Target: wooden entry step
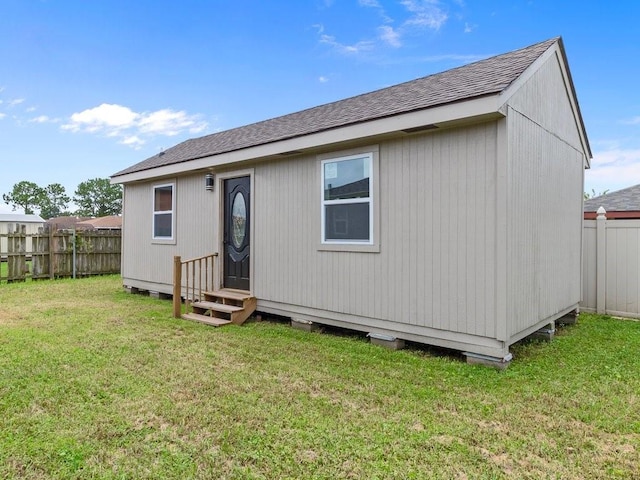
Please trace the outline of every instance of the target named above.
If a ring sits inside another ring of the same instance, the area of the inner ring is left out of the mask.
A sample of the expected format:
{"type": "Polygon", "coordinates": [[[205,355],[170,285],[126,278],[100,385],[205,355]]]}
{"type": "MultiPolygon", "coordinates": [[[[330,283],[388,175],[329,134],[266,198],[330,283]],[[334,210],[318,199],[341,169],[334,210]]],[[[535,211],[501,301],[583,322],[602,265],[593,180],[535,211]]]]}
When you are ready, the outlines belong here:
{"type": "Polygon", "coordinates": [[[200,314],[196,313],[185,313],[180,317],[187,320],[191,320],[217,327],[229,324],[232,322],[227,320],[200,314]]]}
{"type": "Polygon", "coordinates": [[[212,325],[219,326],[231,323],[240,325],[246,321],[255,310],[257,306],[257,300],[249,292],[229,289],[223,289],[221,290],[203,292],[203,298],[193,302],[191,306],[194,312],[183,315],[183,318],[199,321],[212,325]]]}

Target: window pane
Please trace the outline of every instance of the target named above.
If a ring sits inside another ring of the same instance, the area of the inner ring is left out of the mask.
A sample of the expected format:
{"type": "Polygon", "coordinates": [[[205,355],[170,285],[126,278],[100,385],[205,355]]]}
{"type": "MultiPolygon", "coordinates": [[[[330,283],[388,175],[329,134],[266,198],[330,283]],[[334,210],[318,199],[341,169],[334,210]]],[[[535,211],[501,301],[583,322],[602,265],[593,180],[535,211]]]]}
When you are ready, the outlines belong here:
{"type": "Polygon", "coordinates": [[[324,163],[324,200],[330,200],[356,198],[368,198],[369,194],[370,184],[369,180],[370,174],[370,161],[369,157],[353,159],[324,163]]]}
{"type": "Polygon", "coordinates": [[[366,241],[370,240],[369,202],[364,203],[329,205],[325,206],[325,240],[345,240],[366,241]]]}
{"type": "Polygon", "coordinates": [[[172,211],[172,186],[167,186],[155,188],[154,211],[172,211]]]}
{"type": "Polygon", "coordinates": [[[168,213],[169,214],[154,214],[154,237],[158,238],[159,237],[172,238],[172,214],[168,213]]]}
{"type": "Polygon", "coordinates": [[[231,236],[233,244],[237,249],[241,248],[246,237],[247,215],[246,203],[242,192],[237,192],[234,198],[232,206],[232,215],[231,236]]]}

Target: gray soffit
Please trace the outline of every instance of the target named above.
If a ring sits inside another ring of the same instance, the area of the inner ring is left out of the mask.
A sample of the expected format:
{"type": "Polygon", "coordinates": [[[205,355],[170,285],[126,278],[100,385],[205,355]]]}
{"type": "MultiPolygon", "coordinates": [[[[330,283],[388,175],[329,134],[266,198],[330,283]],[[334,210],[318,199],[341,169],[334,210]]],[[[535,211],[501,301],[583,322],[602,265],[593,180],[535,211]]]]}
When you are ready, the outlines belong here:
{"type": "Polygon", "coordinates": [[[116,173],[114,177],[156,168],[302,136],[342,127],[499,93],[503,91],[524,72],[531,64],[560,39],[554,38],[534,45],[463,66],[379,90],[256,123],[188,140],[121,171],[116,173]]]}

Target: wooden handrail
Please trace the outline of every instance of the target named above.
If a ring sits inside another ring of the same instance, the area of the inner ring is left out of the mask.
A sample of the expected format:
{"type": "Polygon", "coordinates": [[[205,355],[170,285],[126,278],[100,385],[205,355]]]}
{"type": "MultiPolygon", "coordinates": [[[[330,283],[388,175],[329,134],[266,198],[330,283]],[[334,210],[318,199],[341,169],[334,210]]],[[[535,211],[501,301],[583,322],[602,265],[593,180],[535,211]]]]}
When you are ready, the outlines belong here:
{"type": "Polygon", "coordinates": [[[186,314],[190,311],[192,302],[203,298],[203,291],[216,290],[215,277],[217,252],[215,253],[183,261],[180,256],[174,256],[173,279],[173,317],[180,318],[182,314],[182,293],[184,292],[186,314]]]}

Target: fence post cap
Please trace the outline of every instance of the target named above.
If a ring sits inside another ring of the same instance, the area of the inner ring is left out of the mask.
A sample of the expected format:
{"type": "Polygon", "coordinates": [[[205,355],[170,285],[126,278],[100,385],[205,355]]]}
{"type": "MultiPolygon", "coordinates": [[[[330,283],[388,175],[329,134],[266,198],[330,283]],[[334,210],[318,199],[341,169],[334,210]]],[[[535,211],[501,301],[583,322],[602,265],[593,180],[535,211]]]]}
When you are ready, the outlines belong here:
{"type": "Polygon", "coordinates": [[[599,218],[601,217],[605,218],[606,212],[605,208],[602,206],[600,206],[597,210],[596,212],[599,218]]]}

